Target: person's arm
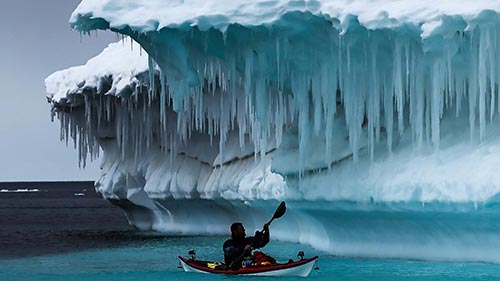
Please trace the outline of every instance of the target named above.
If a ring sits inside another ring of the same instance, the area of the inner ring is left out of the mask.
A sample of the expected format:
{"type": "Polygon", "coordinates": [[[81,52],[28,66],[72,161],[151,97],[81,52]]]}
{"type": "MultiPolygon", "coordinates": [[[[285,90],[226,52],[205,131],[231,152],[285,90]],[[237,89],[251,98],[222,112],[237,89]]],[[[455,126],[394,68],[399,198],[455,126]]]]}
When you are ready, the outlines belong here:
{"type": "Polygon", "coordinates": [[[264,224],[263,229],[262,231],[256,231],[254,238],[253,236],[253,241],[252,245],[254,249],[263,247],[268,243],[270,239],[269,230],[269,226],[268,224],[264,224]]]}

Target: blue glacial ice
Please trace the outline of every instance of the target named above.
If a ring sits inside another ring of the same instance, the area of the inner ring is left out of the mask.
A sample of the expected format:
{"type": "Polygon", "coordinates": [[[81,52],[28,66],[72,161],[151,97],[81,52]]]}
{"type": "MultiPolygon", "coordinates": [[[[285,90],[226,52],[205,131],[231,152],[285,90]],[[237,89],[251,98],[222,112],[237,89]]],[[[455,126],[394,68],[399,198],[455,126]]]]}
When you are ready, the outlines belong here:
{"type": "Polygon", "coordinates": [[[281,239],[303,242],[342,255],[490,261],[500,262],[500,256],[490,251],[500,230],[495,212],[500,192],[500,134],[497,129],[500,124],[500,15],[500,1],[476,1],[458,5],[454,2],[374,1],[248,1],[152,1],[84,0],[70,19],[73,28],[83,33],[96,29],[107,29],[126,36],[124,40],[113,44],[85,65],[57,72],[45,80],[54,115],[61,121],[61,137],[67,141],[72,140],[80,152],[81,165],[103,151],[102,174],[95,186],[108,200],[124,208],[130,222],[140,228],[187,233],[225,233],[228,224],[247,215],[245,223],[256,227],[278,200],[292,201],[291,224],[278,226],[277,236],[281,239]],[[214,221],[202,217],[208,213],[214,221]]]}

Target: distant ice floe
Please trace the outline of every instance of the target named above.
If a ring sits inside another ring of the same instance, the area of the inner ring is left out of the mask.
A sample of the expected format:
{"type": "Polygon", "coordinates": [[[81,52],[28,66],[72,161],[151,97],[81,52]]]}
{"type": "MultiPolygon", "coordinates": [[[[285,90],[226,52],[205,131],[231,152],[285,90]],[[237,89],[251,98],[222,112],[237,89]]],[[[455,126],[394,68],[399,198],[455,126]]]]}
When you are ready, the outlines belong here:
{"type": "Polygon", "coordinates": [[[3,193],[26,193],[37,192],[41,192],[41,190],[37,189],[11,189],[13,190],[5,189],[1,189],[0,192],[3,193]]]}

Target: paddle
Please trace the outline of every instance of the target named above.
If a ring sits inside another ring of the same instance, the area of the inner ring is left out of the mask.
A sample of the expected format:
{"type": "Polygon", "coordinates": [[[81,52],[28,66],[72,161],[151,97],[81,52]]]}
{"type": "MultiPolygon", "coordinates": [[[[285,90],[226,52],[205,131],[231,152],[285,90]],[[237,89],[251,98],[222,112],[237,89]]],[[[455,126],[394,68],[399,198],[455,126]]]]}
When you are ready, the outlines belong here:
{"type": "Polygon", "coordinates": [[[285,214],[286,210],[286,206],[285,201],[282,201],[276,210],[272,218],[271,219],[267,224],[270,225],[274,219],[280,218],[285,214]]]}
{"type": "MultiPolygon", "coordinates": [[[[267,223],[269,225],[271,224],[273,220],[280,218],[285,214],[286,210],[286,206],[285,201],[282,201],[276,210],[273,216],[267,223]]],[[[245,254],[245,252],[243,252],[241,256],[234,260],[229,266],[231,269],[234,263],[235,262],[243,258],[245,254]]]]}

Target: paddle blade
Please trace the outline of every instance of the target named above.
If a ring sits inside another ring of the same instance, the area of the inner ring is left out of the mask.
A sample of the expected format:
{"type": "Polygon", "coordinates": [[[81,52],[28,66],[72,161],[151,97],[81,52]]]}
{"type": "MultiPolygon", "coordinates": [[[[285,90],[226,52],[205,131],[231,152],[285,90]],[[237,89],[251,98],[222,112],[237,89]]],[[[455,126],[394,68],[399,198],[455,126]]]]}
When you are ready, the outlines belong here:
{"type": "Polygon", "coordinates": [[[285,201],[282,201],[276,210],[274,214],[272,219],[274,220],[274,219],[282,217],[285,214],[286,210],[286,206],[285,201]]]}

